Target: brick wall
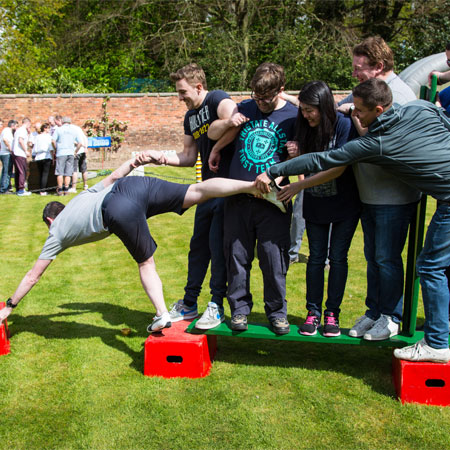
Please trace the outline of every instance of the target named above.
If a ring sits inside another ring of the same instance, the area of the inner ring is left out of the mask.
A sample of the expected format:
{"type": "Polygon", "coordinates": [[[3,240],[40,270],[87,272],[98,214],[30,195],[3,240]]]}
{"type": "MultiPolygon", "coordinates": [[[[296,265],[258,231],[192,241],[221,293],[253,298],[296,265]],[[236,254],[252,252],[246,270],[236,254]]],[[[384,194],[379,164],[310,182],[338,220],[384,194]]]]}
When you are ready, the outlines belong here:
{"type": "MultiPolygon", "coordinates": [[[[181,151],[183,142],[183,120],[186,110],[185,104],[179,101],[175,93],[161,93],[157,94],[111,94],[107,109],[111,120],[115,119],[128,122],[128,129],[122,147],[118,154],[113,155],[107,166],[112,168],[128,158],[132,151],[138,151],[144,149],[174,150],[181,151]]],[[[102,104],[105,94],[56,94],[52,95],[0,95],[0,117],[5,123],[13,118],[19,121],[27,116],[33,123],[37,121],[46,121],[50,115],[60,114],[71,117],[72,122],[81,126],[88,119],[98,119],[102,113],[102,104]]],[[[101,161],[100,152],[89,150],[90,167],[94,169],[101,161]]],[[[249,93],[231,93],[232,98],[237,102],[249,97],[249,93]]],[[[337,91],[334,96],[338,101],[347,93],[337,91]]]]}

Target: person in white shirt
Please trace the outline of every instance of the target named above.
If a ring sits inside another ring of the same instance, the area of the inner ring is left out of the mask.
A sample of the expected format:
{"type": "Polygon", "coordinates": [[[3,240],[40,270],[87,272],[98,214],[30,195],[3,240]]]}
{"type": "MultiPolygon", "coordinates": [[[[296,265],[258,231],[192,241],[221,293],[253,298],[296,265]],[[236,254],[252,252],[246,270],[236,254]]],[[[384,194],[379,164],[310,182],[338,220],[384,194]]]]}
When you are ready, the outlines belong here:
{"type": "Polygon", "coordinates": [[[53,160],[52,136],[50,134],[50,123],[44,123],[40,128],[40,133],[36,136],[33,148],[34,153],[39,172],[40,185],[40,195],[48,195],[46,190],[48,181],[48,177],[53,160]]]}
{"type": "Polygon", "coordinates": [[[67,191],[70,193],[76,193],[77,189],[76,187],[78,179],[78,171],[81,173],[83,181],[83,188],[84,190],[88,189],[87,178],[88,180],[87,167],[87,161],[86,159],[87,155],[86,150],[87,152],[88,141],[87,137],[83,131],[82,128],[74,124],[72,125],[78,130],[79,134],[79,141],[82,145],[79,149],[75,151],[73,172],[72,179],[72,187],[67,191]]]}
{"type": "Polygon", "coordinates": [[[13,134],[17,126],[18,122],[14,120],[10,120],[7,126],[2,131],[0,135],[0,160],[2,163],[2,171],[0,181],[0,194],[4,194],[8,192],[10,185],[10,181],[12,176],[13,160],[13,134]]]}
{"type": "Polygon", "coordinates": [[[31,120],[25,117],[22,121],[22,126],[16,130],[14,135],[13,146],[14,160],[15,180],[16,194],[19,196],[24,196],[31,195],[31,193],[25,190],[25,185],[27,173],[27,159],[30,155],[30,151],[28,149],[28,143],[31,126],[31,120]]]}

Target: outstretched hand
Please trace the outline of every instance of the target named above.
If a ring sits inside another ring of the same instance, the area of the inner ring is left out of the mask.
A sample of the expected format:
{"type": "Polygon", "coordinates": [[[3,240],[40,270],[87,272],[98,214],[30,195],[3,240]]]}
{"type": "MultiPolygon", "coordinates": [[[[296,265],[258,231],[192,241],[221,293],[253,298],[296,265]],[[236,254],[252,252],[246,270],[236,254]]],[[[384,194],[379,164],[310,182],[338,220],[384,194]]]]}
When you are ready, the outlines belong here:
{"type": "Polygon", "coordinates": [[[9,316],[12,310],[6,306],[0,310],[0,326],[4,320],[9,316]]]}
{"type": "Polygon", "coordinates": [[[277,194],[277,199],[282,201],[285,202],[289,201],[297,194],[302,190],[300,181],[295,183],[292,183],[285,186],[281,187],[281,189],[277,194]]]}
{"type": "Polygon", "coordinates": [[[152,150],[148,150],[142,152],[137,155],[133,164],[136,167],[143,165],[152,163],[153,164],[160,165],[167,164],[168,160],[166,155],[161,151],[152,150]]]}

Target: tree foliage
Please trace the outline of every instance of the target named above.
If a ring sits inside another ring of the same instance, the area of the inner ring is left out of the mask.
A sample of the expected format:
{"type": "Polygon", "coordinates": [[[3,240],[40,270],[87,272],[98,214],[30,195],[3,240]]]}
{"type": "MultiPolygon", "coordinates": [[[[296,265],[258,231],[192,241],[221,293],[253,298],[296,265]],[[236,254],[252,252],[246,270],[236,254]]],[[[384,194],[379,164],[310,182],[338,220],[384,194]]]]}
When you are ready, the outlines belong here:
{"type": "Polygon", "coordinates": [[[191,61],[197,61],[206,71],[210,88],[222,88],[228,90],[246,90],[254,70],[261,62],[270,60],[285,65],[288,89],[298,89],[310,79],[324,79],[334,88],[346,89],[355,84],[351,77],[351,48],[364,37],[379,34],[390,44],[395,53],[398,71],[420,58],[443,50],[448,35],[450,0],[168,0],[3,0],[0,9],[0,45],[2,52],[0,76],[0,93],[118,92],[126,80],[140,78],[167,80],[170,72],[191,61]]]}

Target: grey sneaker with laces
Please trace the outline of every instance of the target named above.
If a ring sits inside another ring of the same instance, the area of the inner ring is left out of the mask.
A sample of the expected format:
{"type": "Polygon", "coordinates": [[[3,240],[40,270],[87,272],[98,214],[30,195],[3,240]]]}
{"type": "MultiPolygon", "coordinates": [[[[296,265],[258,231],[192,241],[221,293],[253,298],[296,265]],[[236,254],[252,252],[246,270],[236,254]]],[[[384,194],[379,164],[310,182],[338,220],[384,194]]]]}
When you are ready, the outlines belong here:
{"type": "Polygon", "coordinates": [[[349,336],[354,337],[360,337],[364,336],[365,333],[371,329],[375,322],[376,321],[372,319],[365,315],[363,315],[357,319],[354,325],[349,331],[349,336]]]}
{"type": "Polygon", "coordinates": [[[207,308],[200,319],[195,323],[195,328],[205,330],[210,329],[216,327],[222,323],[225,319],[223,307],[219,307],[215,302],[209,302],[207,308]]]}
{"type": "Polygon", "coordinates": [[[400,329],[400,324],[393,321],[392,317],[382,314],[380,317],[373,325],[364,335],[363,338],[366,340],[375,341],[384,340],[389,338],[398,334],[400,329]]]}
{"type": "Polygon", "coordinates": [[[169,312],[171,320],[174,323],[182,320],[193,319],[198,317],[198,311],[196,305],[192,306],[188,306],[184,303],[182,299],[177,302],[171,305],[171,308],[169,312]]]}

